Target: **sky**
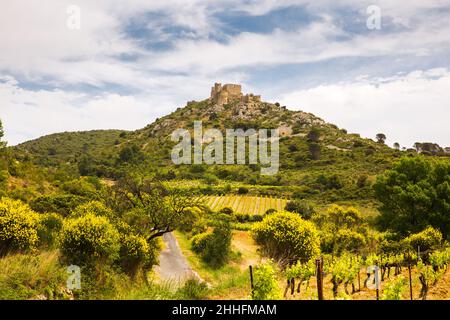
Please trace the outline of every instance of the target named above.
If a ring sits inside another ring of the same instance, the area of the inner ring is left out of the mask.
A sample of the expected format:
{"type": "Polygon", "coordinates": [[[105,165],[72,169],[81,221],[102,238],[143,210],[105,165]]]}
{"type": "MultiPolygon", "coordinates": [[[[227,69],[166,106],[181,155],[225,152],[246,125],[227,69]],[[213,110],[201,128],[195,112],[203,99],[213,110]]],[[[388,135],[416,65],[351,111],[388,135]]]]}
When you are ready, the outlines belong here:
{"type": "Polygon", "coordinates": [[[398,141],[402,147],[411,147],[416,142],[435,142],[450,147],[450,0],[415,0],[403,1],[381,0],[329,0],[315,1],[293,0],[132,0],[128,1],[108,0],[16,0],[2,3],[0,14],[0,115],[8,144],[13,145],[51,133],[98,129],[139,129],[193,100],[202,100],[208,97],[214,82],[243,84],[243,91],[262,95],[263,100],[282,103],[290,109],[310,112],[349,131],[370,138],[381,132],[386,134],[388,145],[398,141]]]}

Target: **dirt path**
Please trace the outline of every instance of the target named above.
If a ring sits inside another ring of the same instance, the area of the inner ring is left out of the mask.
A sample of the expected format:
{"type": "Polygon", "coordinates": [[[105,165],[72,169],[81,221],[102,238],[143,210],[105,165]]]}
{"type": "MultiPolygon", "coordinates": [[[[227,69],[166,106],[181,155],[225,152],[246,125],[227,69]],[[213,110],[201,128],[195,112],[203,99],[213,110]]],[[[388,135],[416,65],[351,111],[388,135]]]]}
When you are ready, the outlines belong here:
{"type": "Polygon", "coordinates": [[[172,233],[167,233],[163,235],[163,239],[165,246],[164,250],[161,251],[159,258],[159,266],[156,266],[155,270],[162,280],[170,281],[174,281],[178,283],[181,283],[188,279],[192,278],[196,278],[202,281],[199,275],[195,271],[191,269],[186,259],[182,253],[178,244],[178,241],[172,233]]]}

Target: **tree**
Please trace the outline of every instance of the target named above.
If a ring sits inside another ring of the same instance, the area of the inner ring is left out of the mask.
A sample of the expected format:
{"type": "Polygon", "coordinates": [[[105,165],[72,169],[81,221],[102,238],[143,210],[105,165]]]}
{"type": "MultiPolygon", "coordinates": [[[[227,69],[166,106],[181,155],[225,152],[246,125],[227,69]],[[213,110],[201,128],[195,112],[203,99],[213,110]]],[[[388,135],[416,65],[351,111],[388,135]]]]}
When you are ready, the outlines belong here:
{"type": "Polygon", "coordinates": [[[379,133],[376,135],[377,143],[384,144],[385,144],[386,139],[387,139],[386,135],[382,133],[379,133]]]}
{"type": "Polygon", "coordinates": [[[318,232],[314,224],[301,218],[298,214],[286,212],[281,212],[265,216],[264,220],[255,224],[252,230],[253,237],[257,243],[263,247],[263,251],[269,256],[279,261],[283,264],[291,264],[300,261],[305,262],[319,254],[320,250],[320,241],[318,232]]]}
{"type": "Polygon", "coordinates": [[[249,192],[247,188],[245,187],[239,187],[238,192],[238,194],[243,195],[243,194],[247,194],[249,192]]]}
{"type": "Polygon", "coordinates": [[[160,181],[147,178],[126,176],[119,181],[111,190],[111,205],[116,211],[123,212],[127,221],[131,225],[135,227],[138,232],[146,235],[148,241],[175,230],[183,220],[182,216],[192,214],[194,208],[203,209],[203,202],[190,191],[166,188],[160,181]]]}
{"type": "Polygon", "coordinates": [[[409,246],[414,252],[419,248],[421,252],[424,252],[438,248],[442,241],[442,234],[439,230],[429,227],[424,230],[418,233],[413,234],[404,239],[403,242],[409,246]]]}
{"type": "Polygon", "coordinates": [[[446,239],[450,234],[450,163],[445,160],[435,161],[420,157],[404,157],[393,168],[377,178],[374,188],[377,199],[381,202],[380,215],[377,223],[384,229],[389,229],[406,236],[410,233],[417,233],[429,226],[439,229],[446,239]]]}
{"type": "Polygon", "coordinates": [[[292,200],[287,203],[285,207],[285,210],[291,212],[297,213],[301,215],[301,217],[307,220],[310,219],[315,212],[314,207],[309,202],[300,200],[292,200]]]}
{"type": "Polygon", "coordinates": [[[313,142],[309,144],[309,149],[311,157],[314,160],[319,160],[320,158],[321,153],[321,149],[320,144],[313,142]]]}
{"type": "Polygon", "coordinates": [[[395,142],[393,146],[395,148],[393,149],[400,150],[400,144],[397,142],[395,142]]]}
{"type": "Polygon", "coordinates": [[[232,232],[230,220],[228,216],[221,214],[216,217],[213,226],[213,230],[201,233],[194,236],[191,241],[192,250],[201,256],[204,261],[214,267],[219,267],[223,265],[228,258],[230,252],[232,236],[232,232]]]}
{"type": "Polygon", "coordinates": [[[346,250],[349,251],[356,251],[362,248],[366,242],[365,236],[361,233],[364,229],[364,220],[361,213],[355,207],[344,207],[337,205],[332,205],[325,214],[315,217],[315,221],[318,225],[320,227],[322,239],[322,250],[328,252],[334,252],[339,253],[346,250]]]}
{"type": "Polygon", "coordinates": [[[320,141],[321,133],[320,129],[316,127],[313,127],[309,132],[307,136],[308,140],[311,142],[316,142],[316,143],[320,141]]]}
{"type": "Polygon", "coordinates": [[[230,222],[228,218],[220,219],[215,224],[214,229],[206,244],[205,249],[203,253],[203,258],[206,262],[215,267],[220,267],[225,263],[228,258],[230,251],[232,236],[232,231],[230,222]]]}
{"type": "Polygon", "coordinates": [[[127,146],[122,149],[119,154],[119,162],[124,163],[128,163],[133,162],[140,161],[144,159],[144,155],[140,149],[137,145],[130,145],[132,146],[127,146]]]}
{"type": "Polygon", "coordinates": [[[95,170],[94,163],[93,159],[89,156],[85,154],[84,154],[81,158],[79,162],[78,161],[78,166],[79,174],[82,176],[94,175],[95,174],[95,170]]]}

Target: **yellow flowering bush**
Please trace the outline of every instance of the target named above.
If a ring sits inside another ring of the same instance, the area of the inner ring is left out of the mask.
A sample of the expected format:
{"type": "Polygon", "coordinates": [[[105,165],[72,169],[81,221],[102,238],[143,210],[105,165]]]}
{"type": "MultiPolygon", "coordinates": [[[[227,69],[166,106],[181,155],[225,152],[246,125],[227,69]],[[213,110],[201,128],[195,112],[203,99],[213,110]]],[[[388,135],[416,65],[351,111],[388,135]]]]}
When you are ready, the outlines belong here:
{"type": "Polygon", "coordinates": [[[2,198],[0,201],[0,255],[4,255],[8,252],[18,250],[24,250],[34,248],[38,242],[38,234],[37,232],[39,220],[38,214],[31,210],[30,207],[19,200],[14,200],[7,198],[2,198]]]}
{"type": "Polygon", "coordinates": [[[91,213],[96,215],[97,216],[102,216],[106,217],[110,219],[114,218],[114,212],[102,203],[98,201],[91,201],[80,205],[74,209],[71,213],[71,217],[81,217],[86,215],[87,214],[91,213]]]}
{"type": "Polygon", "coordinates": [[[295,262],[299,260],[304,263],[320,254],[320,240],[318,232],[313,223],[303,220],[298,214],[287,212],[278,212],[265,217],[263,221],[255,224],[252,230],[253,237],[258,244],[262,246],[266,254],[276,259],[286,262],[295,262]]]}
{"type": "Polygon", "coordinates": [[[132,275],[136,274],[140,267],[149,267],[157,263],[157,252],[158,246],[156,241],[147,242],[145,238],[135,235],[122,235],[120,241],[121,244],[120,249],[120,262],[123,269],[128,273],[132,275]]]}
{"type": "Polygon", "coordinates": [[[94,214],[89,213],[82,217],[71,219],[67,219],[64,223],[60,238],[60,245],[62,253],[70,262],[82,264],[97,260],[104,261],[111,261],[117,259],[120,246],[119,241],[119,233],[106,217],[95,216],[94,214]]]}

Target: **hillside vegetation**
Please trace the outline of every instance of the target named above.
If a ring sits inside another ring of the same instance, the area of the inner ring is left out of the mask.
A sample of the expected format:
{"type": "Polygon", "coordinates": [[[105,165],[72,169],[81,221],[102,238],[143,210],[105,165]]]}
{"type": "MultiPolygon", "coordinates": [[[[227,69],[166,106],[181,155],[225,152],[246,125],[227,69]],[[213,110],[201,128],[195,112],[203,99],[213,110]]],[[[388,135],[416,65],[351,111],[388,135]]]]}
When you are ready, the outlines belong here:
{"type": "Polygon", "coordinates": [[[335,299],[370,298],[369,279],[361,279],[368,267],[378,266],[382,272],[383,296],[387,299],[406,298],[405,269],[411,266],[414,277],[415,298],[450,298],[441,285],[448,283],[450,224],[450,160],[441,153],[393,149],[384,144],[385,136],[380,133],[375,141],[363,138],[307,113],[289,110],[278,104],[256,101],[249,103],[232,101],[222,105],[206,100],[190,103],[140,130],[130,131],[112,130],[53,134],[9,148],[1,141],[3,133],[0,122],[0,299],[173,299],[242,298],[267,299],[317,298],[313,285],[317,258],[323,261],[326,298],[335,299]],[[251,128],[280,128],[280,170],[275,176],[261,176],[261,165],[174,165],[170,157],[172,148],[171,133],[178,128],[192,129],[196,120],[202,120],[204,129],[251,128]],[[157,278],[154,272],[162,246],[162,235],[174,232],[191,267],[204,281],[195,278],[179,283],[169,283],[157,278]],[[66,277],[69,265],[79,265],[82,276],[82,288],[67,288],[66,277]],[[254,290],[249,290],[248,265],[254,266],[254,290]]]}

